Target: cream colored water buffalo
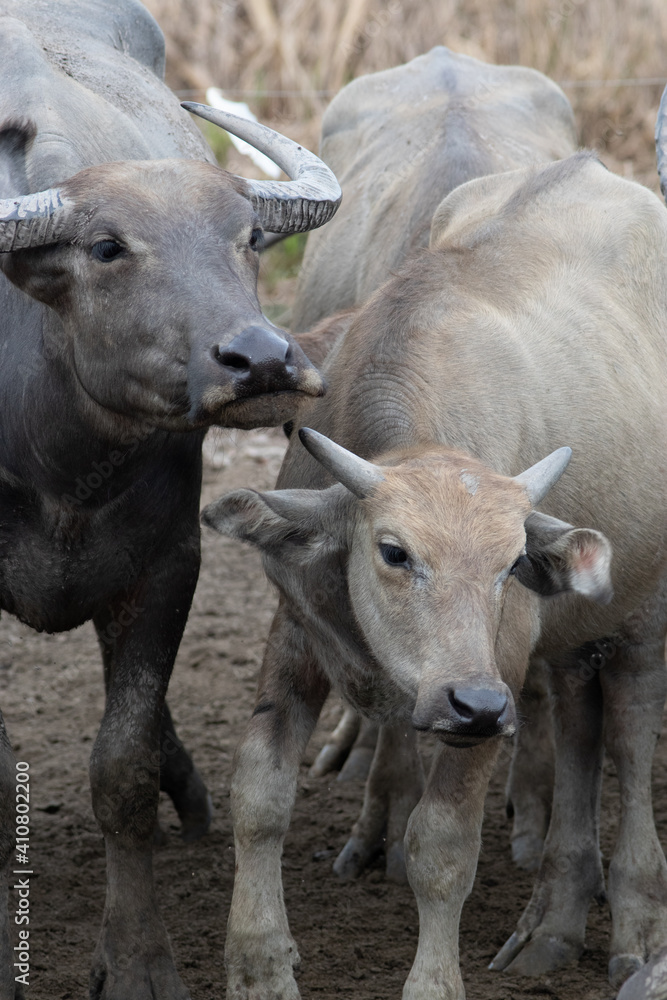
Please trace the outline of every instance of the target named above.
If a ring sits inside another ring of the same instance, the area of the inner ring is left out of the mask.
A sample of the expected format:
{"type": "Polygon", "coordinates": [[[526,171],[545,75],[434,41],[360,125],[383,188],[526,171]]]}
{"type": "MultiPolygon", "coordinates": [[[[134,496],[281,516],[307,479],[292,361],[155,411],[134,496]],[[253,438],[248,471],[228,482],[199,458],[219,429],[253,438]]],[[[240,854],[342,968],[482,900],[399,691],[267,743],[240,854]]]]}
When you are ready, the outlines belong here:
{"type": "Polygon", "coordinates": [[[637,971],[624,985],[618,996],[618,1000],[667,1000],[667,947],[650,962],[637,971]]]}
{"type": "MultiPolygon", "coordinates": [[[[619,994],[618,1000],[667,1000],[667,947],[627,980],[619,994]]],[[[662,193],[667,199],[667,87],[663,93],[656,124],[655,136],[656,141],[658,174],[662,193]]]]}
{"type": "Polygon", "coordinates": [[[667,612],[667,211],[648,190],[608,173],[592,155],[578,154],[560,163],[483,178],[457,188],[435,214],[430,249],[419,253],[367,303],[326,364],[330,393],[307,411],[302,421],[339,444],[309,431],[293,438],[275,492],[236,491],[208,507],[204,519],[219,531],[257,544],[282,597],[268,640],[255,711],[237,754],[232,792],[237,872],[226,947],[230,997],[240,1000],[299,997],[291,967],[299,961],[281,898],[280,859],[302,754],[331,685],[359,711],[384,723],[433,731],[441,742],[423,797],[411,817],[405,841],[408,874],[420,908],[420,944],[403,1000],[463,1000],[457,945],[460,911],[474,879],[486,787],[503,737],[514,729],[514,704],[531,654],[546,657],[553,668],[557,754],[555,806],[535,895],[496,964],[536,973],[577,957],[583,946],[588,908],[604,889],[598,841],[598,804],[603,742],[615,762],[621,785],[621,820],[607,887],[613,918],[610,971],[616,982],[667,942],[667,869],[650,810],[650,766],[666,694],[664,650],[667,612]],[[549,476],[525,489],[525,479],[512,478],[556,450],[549,476]],[[537,512],[530,510],[564,466],[562,446],[572,447],[573,460],[537,512]]]}
{"type": "Polygon", "coordinates": [[[476,177],[562,158],[575,151],[577,142],[571,105],[559,87],[539,72],[524,67],[491,65],[439,46],[403,65],[356,79],[341,90],[328,107],[322,122],[321,156],[339,179],[344,197],[338,214],[321,234],[310,235],[299,279],[292,325],[293,331],[309,331],[316,322],[338,311],[363,304],[415,248],[427,247],[432,216],[440,201],[458,185],[476,177]]]}

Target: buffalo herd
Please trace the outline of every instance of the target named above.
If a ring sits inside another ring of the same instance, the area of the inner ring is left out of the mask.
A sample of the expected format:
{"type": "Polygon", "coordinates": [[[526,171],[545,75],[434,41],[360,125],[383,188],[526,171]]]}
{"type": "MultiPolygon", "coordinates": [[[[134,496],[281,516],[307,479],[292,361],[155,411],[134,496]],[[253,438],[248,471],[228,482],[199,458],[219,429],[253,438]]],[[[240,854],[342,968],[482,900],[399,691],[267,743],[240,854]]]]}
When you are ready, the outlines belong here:
{"type": "MultiPolygon", "coordinates": [[[[197,103],[180,106],[164,83],[164,40],[139,0],[0,0],[0,269],[2,428],[0,432],[0,607],[36,630],[60,633],[92,620],[101,650],[107,703],[90,762],[93,809],[106,845],[107,899],[90,975],[91,1000],[188,1000],[159,911],[151,869],[159,789],[173,799],[186,840],[199,838],[211,823],[210,796],[172,722],[165,696],[199,573],[201,446],[208,427],[284,426],[290,442],[275,490],[230,492],[204,508],[204,525],[257,547],[279,598],[260,673],[255,706],[234,760],[231,795],[237,868],[225,947],[229,1000],[298,1000],[298,952],[283,900],[281,858],[305,748],[331,689],[345,698],[346,713],[314,769],[322,774],[357,742],[367,783],[362,811],[333,867],[342,878],[360,874],[385,834],[387,877],[409,881],[419,910],[419,942],[402,1000],[464,1000],[458,941],[461,910],[475,880],[486,791],[503,744],[515,740],[508,795],[514,815],[513,858],[536,873],[533,897],[490,968],[542,978],[581,957],[590,902],[607,897],[611,908],[608,977],[620,1000],[667,1000],[667,865],[652,816],[651,767],[667,692],[667,211],[647,188],[612,174],[589,151],[578,151],[572,111],[560,88],[533,69],[491,66],[440,47],[397,68],[359,78],[341,90],[323,117],[321,159],[276,132],[197,103]],[[264,317],[257,296],[258,257],[264,240],[310,230],[289,334],[264,317]],[[220,169],[187,111],[230,130],[273,158],[290,180],[250,181],[220,169]],[[605,885],[599,845],[600,784],[605,750],[615,765],[621,791],[618,833],[605,885]],[[425,778],[416,736],[429,733],[437,749],[425,778]],[[160,763],[159,746],[168,732],[174,750],[160,763]]],[[[16,851],[16,758],[0,715],[0,1000],[21,998],[11,880],[16,851]]],[[[667,109],[660,107],[656,136],[661,186],[667,188],[667,109]]]]}

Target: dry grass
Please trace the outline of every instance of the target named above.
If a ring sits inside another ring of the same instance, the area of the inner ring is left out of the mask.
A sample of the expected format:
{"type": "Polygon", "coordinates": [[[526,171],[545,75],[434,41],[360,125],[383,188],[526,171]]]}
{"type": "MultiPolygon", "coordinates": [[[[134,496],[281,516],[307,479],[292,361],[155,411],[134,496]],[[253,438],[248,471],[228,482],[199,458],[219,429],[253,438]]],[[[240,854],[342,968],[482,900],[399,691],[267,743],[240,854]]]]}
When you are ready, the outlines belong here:
{"type": "MultiPolygon", "coordinates": [[[[316,145],[321,113],[332,93],[354,76],[401,63],[439,43],[497,63],[519,63],[537,68],[562,83],[667,77],[667,4],[662,0],[348,0],[338,3],[327,0],[144,0],[166,33],[168,49],[168,78],[174,89],[200,91],[211,83],[230,91],[252,91],[245,99],[263,120],[273,122],[297,139],[316,145]]],[[[662,86],[658,85],[622,86],[564,86],[576,112],[582,145],[596,147],[611,168],[656,187],[652,131],[662,86]]]]}

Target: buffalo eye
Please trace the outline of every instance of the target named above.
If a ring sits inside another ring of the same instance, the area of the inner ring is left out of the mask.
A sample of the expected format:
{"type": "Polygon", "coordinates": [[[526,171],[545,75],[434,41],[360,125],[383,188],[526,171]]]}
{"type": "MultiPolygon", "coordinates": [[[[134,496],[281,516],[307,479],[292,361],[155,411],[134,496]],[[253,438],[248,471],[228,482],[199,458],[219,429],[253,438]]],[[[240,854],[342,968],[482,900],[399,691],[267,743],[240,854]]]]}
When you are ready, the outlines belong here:
{"type": "Polygon", "coordinates": [[[509,575],[515,575],[522,566],[526,565],[529,561],[527,555],[521,554],[515,561],[511,567],[509,571],[509,575]]]}
{"type": "Polygon", "coordinates": [[[263,244],[264,231],[260,228],[254,228],[252,231],[249,241],[250,248],[255,251],[259,251],[263,244]]]}
{"type": "Polygon", "coordinates": [[[123,246],[114,240],[109,239],[107,240],[102,240],[93,245],[92,250],[92,254],[94,258],[101,262],[107,262],[111,261],[121,254],[124,250],[123,246]]]}
{"type": "Polygon", "coordinates": [[[386,563],[391,566],[408,566],[408,553],[400,547],[389,544],[381,543],[379,547],[381,555],[386,563]]]}

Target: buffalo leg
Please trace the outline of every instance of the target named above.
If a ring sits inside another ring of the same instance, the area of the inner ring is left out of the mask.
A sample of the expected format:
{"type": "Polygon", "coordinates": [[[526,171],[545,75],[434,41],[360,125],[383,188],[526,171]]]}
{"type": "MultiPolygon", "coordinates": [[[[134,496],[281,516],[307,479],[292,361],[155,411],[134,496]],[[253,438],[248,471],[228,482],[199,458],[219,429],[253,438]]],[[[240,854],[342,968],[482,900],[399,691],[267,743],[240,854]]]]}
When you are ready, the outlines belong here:
{"type": "Polygon", "coordinates": [[[403,991],[403,1000],[464,1000],[465,993],[459,967],[459,925],[462,906],[472,888],[479,854],[484,803],[489,781],[499,750],[499,742],[495,740],[469,749],[439,748],[422,799],[410,817],[405,840],[405,851],[408,877],[417,901],[419,912],[419,940],[417,954],[403,991]]]}
{"type": "Polygon", "coordinates": [[[159,791],[160,735],[165,693],[196,583],[198,567],[197,548],[187,541],[182,547],[174,545],[169,557],[152,569],[151,575],[135,592],[113,602],[105,616],[94,619],[101,643],[110,646],[105,714],[92,752],[90,769],[94,812],[105,838],[107,861],[107,892],[102,928],[91,971],[90,994],[96,1000],[188,1000],[187,992],[175,970],[167,934],[159,913],[153,885],[152,845],[159,791]]]}
{"type": "Polygon", "coordinates": [[[309,772],[310,777],[321,777],[333,771],[340,769],[347,758],[359,734],[361,723],[361,717],[352,707],[346,706],[338,723],[319,753],[309,772]]]}
{"type": "MultiPolygon", "coordinates": [[[[162,716],[159,746],[160,772],[160,789],[170,796],[181,822],[181,836],[185,842],[195,841],[205,834],[209,828],[213,813],[210,795],[185,746],[177,735],[168,705],[165,700],[162,716]]],[[[105,690],[108,690],[113,645],[102,641],[101,646],[104,670],[105,690]]],[[[162,844],[166,838],[156,821],[154,841],[162,844]]]]}
{"type": "Polygon", "coordinates": [[[556,756],[553,809],[542,860],[532,897],[515,931],[491,963],[490,968],[528,975],[544,975],[577,959],[583,951],[587,916],[592,899],[604,899],[604,884],[599,847],[598,822],[603,745],[602,740],[603,708],[599,674],[583,653],[579,652],[551,665],[551,679],[556,756]]]}
{"type": "Polygon", "coordinates": [[[299,764],[330,687],[313,660],[302,628],[280,607],[270,632],[261,672],[256,707],[236,754],[231,792],[236,856],[236,874],[225,949],[229,1000],[294,1000],[300,996],[292,972],[299,959],[294,940],[291,936],[284,905],[281,876],[282,847],[294,802],[299,764]]]}
{"type": "Polygon", "coordinates": [[[335,770],[340,770],[337,781],[363,781],[368,777],[373,759],[378,736],[378,727],[376,723],[361,717],[352,707],[346,707],[340,720],[316,759],[309,772],[312,777],[319,777],[335,770]]]}
{"type": "Polygon", "coordinates": [[[181,821],[181,836],[185,842],[195,841],[205,834],[209,828],[212,816],[212,805],[210,796],[205,785],[185,747],[176,732],[167,703],[165,702],[163,711],[160,738],[160,790],[166,792],[172,800],[181,821]]]}
{"type": "Polygon", "coordinates": [[[628,979],[623,986],[616,1000],[667,1000],[667,947],[662,952],[628,979]]]}
{"type": "Polygon", "coordinates": [[[0,713],[0,1000],[15,1000],[15,986],[11,928],[15,925],[9,920],[8,899],[10,879],[15,843],[15,812],[16,780],[15,759],[6,732],[2,716],[0,713]]]}
{"type": "Polygon", "coordinates": [[[651,768],[655,746],[660,733],[667,685],[664,657],[664,636],[656,644],[624,645],[600,672],[605,702],[605,744],[616,767],[621,793],[621,812],[618,836],[609,871],[609,897],[612,913],[613,928],[610,952],[609,975],[612,985],[617,989],[625,979],[643,965],[649,956],[667,945],[667,863],[657,835],[652,809],[651,768]]]}
{"type": "Polygon", "coordinates": [[[359,732],[339,773],[337,780],[341,782],[364,781],[368,778],[373,760],[378,739],[379,727],[376,723],[366,718],[361,718],[359,732]]]}
{"type": "Polygon", "coordinates": [[[392,881],[402,882],[406,881],[403,841],[409,817],[421,797],[424,783],[422,767],[416,743],[416,735],[411,726],[404,724],[380,727],[378,742],[366,786],[362,813],[352,829],[352,835],[334,863],[334,870],[342,879],[357,877],[373,858],[384,840],[386,856],[387,874],[392,881]]]}
{"type": "Polygon", "coordinates": [[[528,871],[538,871],[550,818],[553,793],[553,731],[548,689],[547,665],[542,659],[533,658],[521,694],[518,713],[522,721],[515,738],[514,749],[506,790],[506,806],[508,817],[514,819],[511,840],[512,857],[517,866],[528,871]]]}

